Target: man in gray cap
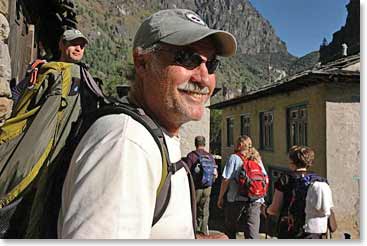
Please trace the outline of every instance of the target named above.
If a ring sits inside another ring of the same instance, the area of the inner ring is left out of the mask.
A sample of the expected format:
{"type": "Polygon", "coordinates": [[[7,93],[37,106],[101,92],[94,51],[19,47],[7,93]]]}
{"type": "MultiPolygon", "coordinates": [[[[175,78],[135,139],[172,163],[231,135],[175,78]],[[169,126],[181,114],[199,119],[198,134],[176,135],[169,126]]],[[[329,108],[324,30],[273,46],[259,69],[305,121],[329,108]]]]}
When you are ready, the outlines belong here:
{"type": "MultiPolygon", "coordinates": [[[[88,39],[77,29],[64,30],[59,41],[60,56],[57,61],[51,61],[37,66],[38,76],[34,76],[34,85],[30,79],[24,79],[17,87],[13,94],[20,106],[16,104],[15,113],[22,112],[23,108],[30,111],[37,107],[41,107],[40,112],[47,112],[43,114],[36,114],[31,120],[42,118],[44,122],[58,122],[55,128],[52,123],[44,125],[46,134],[42,133],[37,133],[28,134],[42,145],[48,142],[50,136],[54,137],[54,142],[49,152],[44,151],[47,155],[42,167],[28,190],[30,195],[25,195],[26,199],[22,199],[23,205],[18,208],[15,217],[17,221],[16,226],[12,226],[7,234],[7,238],[57,238],[57,218],[60,205],[62,182],[68,167],[63,163],[72,153],[69,147],[72,138],[77,130],[78,118],[90,111],[95,111],[103,93],[87,70],[86,66],[81,62],[88,39]],[[56,103],[50,104],[47,99],[56,101],[60,98],[60,106],[56,103]],[[52,112],[59,112],[57,116],[52,112]]],[[[29,151],[23,153],[38,152],[44,152],[36,146],[30,146],[29,151]]],[[[29,160],[37,159],[32,156],[29,160]]],[[[33,123],[30,119],[29,127],[33,123]]]]}
{"type": "MultiPolygon", "coordinates": [[[[60,37],[58,45],[60,53],[60,57],[56,60],[59,62],[71,63],[75,64],[72,69],[75,73],[79,73],[80,67],[75,63],[80,63],[83,57],[85,48],[89,41],[79,30],[75,29],[66,29],[60,37]]],[[[15,105],[19,101],[23,94],[29,86],[29,81],[27,77],[19,83],[12,90],[12,97],[15,105]]],[[[39,62],[42,64],[47,61],[36,60],[35,62],[39,62]]],[[[29,69],[30,74],[34,69],[29,69]]],[[[33,66],[34,62],[30,67],[33,66]]]]}
{"type": "Polygon", "coordinates": [[[58,61],[75,63],[80,62],[83,57],[84,53],[85,46],[90,42],[88,40],[79,30],[75,29],[68,29],[70,30],[65,30],[60,39],[59,44],[59,49],[61,54],[59,59],[60,60],[58,61]]]}
{"type": "MultiPolygon", "coordinates": [[[[157,191],[162,175],[162,157],[158,146],[153,137],[143,125],[126,114],[116,114],[102,117],[91,126],[76,149],[63,186],[62,206],[60,211],[58,233],[60,238],[180,239],[194,239],[195,235],[192,217],[189,183],[186,171],[182,168],[175,171],[171,177],[170,196],[169,203],[157,223],[152,224],[157,196],[157,191]]],[[[136,79],[132,84],[128,99],[131,104],[141,109],[161,127],[168,150],[170,162],[175,163],[181,159],[179,128],[186,122],[200,120],[204,111],[204,105],[213,92],[215,85],[215,71],[219,64],[216,56],[230,56],[236,53],[236,41],[232,34],[224,31],[210,29],[196,13],[183,9],[170,9],[160,11],[147,18],[140,26],[135,36],[133,47],[133,56],[136,73],[136,79]]]]}

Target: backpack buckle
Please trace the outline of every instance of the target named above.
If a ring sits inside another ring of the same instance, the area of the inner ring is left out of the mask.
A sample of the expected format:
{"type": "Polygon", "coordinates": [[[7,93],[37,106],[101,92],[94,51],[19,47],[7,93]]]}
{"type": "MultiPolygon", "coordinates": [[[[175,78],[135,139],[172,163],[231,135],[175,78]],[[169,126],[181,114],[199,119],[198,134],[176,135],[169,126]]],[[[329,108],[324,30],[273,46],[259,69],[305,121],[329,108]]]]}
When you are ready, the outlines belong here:
{"type": "Polygon", "coordinates": [[[141,108],[137,108],[138,113],[143,116],[144,114],[145,116],[145,113],[143,109],[141,108]]]}
{"type": "Polygon", "coordinates": [[[176,163],[171,163],[168,167],[169,174],[170,173],[172,173],[174,175],[177,170],[176,163]]]}
{"type": "Polygon", "coordinates": [[[179,161],[174,163],[170,163],[168,166],[168,171],[170,174],[171,172],[173,176],[175,173],[176,172],[182,168],[184,168],[184,165],[182,160],[179,161]]]}

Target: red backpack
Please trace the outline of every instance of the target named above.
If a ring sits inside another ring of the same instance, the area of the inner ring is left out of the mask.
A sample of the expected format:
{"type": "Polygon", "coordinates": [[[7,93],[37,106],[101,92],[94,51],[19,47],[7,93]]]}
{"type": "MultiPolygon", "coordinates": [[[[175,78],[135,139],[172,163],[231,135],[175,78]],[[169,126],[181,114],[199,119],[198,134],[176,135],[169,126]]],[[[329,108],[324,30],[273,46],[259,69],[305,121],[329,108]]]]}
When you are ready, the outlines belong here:
{"type": "Polygon", "coordinates": [[[240,157],[243,162],[240,173],[238,178],[239,192],[240,196],[248,197],[251,201],[256,200],[265,196],[268,190],[269,182],[268,176],[264,174],[260,165],[256,161],[248,159],[240,153],[235,153],[240,157]]]}

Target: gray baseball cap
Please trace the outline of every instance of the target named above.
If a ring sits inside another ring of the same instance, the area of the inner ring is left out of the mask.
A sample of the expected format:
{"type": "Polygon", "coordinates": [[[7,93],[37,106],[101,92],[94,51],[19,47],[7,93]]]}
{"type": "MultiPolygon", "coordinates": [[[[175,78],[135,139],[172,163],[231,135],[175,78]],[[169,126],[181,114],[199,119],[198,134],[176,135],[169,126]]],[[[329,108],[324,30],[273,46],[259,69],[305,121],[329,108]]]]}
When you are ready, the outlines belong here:
{"type": "Polygon", "coordinates": [[[188,45],[209,36],[213,37],[214,44],[217,50],[217,54],[221,56],[231,56],[235,54],[237,46],[235,37],[231,33],[220,30],[210,29],[206,23],[193,11],[185,9],[165,9],[167,10],[162,10],[155,13],[146,19],[144,21],[139,28],[135,36],[133,46],[134,48],[138,47],[147,48],[158,42],[161,42],[173,45],[180,46],[188,45]]]}
{"type": "Polygon", "coordinates": [[[89,41],[79,30],[75,29],[68,29],[67,31],[66,29],[62,35],[62,39],[66,41],[71,41],[78,38],[81,38],[85,40],[88,45],[89,41]]]}

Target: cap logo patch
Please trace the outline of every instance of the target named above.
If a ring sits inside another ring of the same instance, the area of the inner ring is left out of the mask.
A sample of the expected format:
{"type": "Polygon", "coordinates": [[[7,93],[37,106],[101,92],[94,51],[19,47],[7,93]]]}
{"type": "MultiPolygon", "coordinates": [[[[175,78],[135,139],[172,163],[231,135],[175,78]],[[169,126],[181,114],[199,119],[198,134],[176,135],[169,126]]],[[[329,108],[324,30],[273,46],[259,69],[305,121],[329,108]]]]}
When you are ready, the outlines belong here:
{"type": "Polygon", "coordinates": [[[208,26],[207,25],[200,17],[196,15],[191,13],[186,13],[188,14],[185,14],[187,18],[188,19],[193,22],[204,26],[208,26]]]}
{"type": "Polygon", "coordinates": [[[82,35],[82,33],[78,30],[74,29],[74,33],[77,34],[82,35]]]}

